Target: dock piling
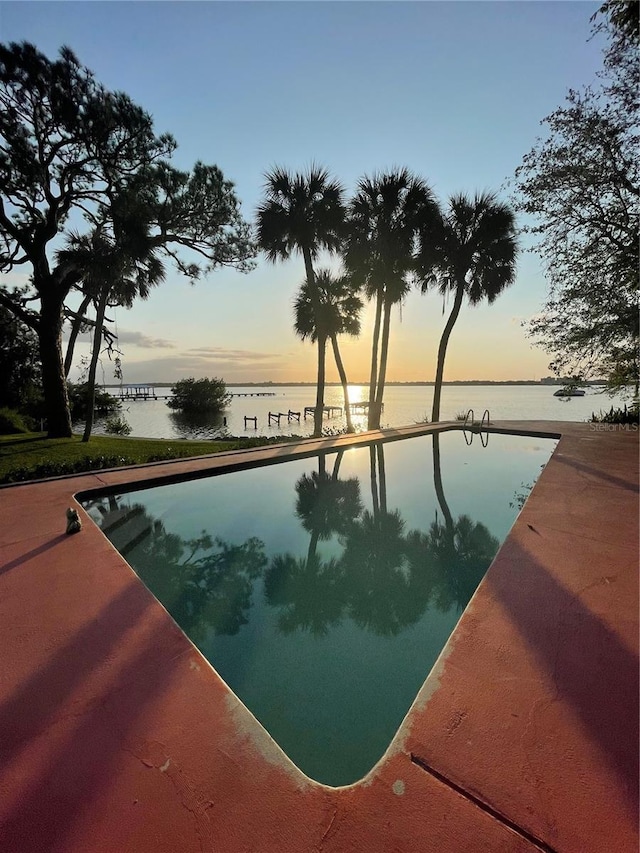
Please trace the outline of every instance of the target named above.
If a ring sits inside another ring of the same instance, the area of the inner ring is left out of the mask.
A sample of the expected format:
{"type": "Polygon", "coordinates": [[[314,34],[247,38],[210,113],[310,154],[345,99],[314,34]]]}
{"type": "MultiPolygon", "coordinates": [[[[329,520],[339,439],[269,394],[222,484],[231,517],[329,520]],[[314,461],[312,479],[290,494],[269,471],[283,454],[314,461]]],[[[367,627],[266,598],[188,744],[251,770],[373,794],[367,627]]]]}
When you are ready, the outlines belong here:
{"type": "MultiPolygon", "coordinates": [[[[337,413],[340,417],[343,412],[343,408],[338,406],[323,406],[323,415],[325,415],[329,418],[334,417],[337,413]]],[[[306,420],[307,415],[315,415],[316,406],[304,406],[304,419],[306,420]]]]}

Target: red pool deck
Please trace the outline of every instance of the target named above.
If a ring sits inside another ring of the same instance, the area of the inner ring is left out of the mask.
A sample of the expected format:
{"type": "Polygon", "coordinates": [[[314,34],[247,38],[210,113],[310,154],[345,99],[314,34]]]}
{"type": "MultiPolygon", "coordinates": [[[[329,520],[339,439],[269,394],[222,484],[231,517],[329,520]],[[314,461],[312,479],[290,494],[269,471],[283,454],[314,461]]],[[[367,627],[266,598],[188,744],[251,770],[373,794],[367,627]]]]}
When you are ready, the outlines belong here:
{"type": "MultiPolygon", "coordinates": [[[[490,851],[581,853],[635,853],[638,849],[638,433],[585,424],[512,422],[495,425],[510,430],[562,434],[559,445],[383,759],[362,782],[337,790],[314,783],[299,772],[223,682],[86,515],[81,533],[66,537],[64,512],[79,491],[135,481],[153,480],[248,462],[267,454],[274,458],[362,440],[346,437],[22,485],[0,489],[0,852],[8,853],[144,853],[213,851],[221,853],[379,853],[490,851]]],[[[428,431],[424,426],[391,431],[397,437],[428,431]]]]}

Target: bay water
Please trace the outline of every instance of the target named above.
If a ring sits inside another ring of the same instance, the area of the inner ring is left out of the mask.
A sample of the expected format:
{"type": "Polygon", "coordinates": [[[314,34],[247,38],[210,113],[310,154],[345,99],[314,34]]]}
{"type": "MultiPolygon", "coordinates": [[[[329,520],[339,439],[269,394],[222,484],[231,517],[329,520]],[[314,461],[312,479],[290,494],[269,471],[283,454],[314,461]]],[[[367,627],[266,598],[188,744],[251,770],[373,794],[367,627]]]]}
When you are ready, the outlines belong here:
{"type": "MultiPolygon", "coordinates": [[[[310,436],[313,431],[313,414],[304,415],[304,409],[315,404],[315,386],[259,386],[254,386],[232,387],[228,390],[234,395],[227,409],[219,415],[187,417],[169,409],[165,399],[123,400],[121,414],[131,427],[131,435],[137,437],[176,439],[210,439],[226,435],[237,436],[310,436]]],[[[587,421],[594,412],[607,411],[613,406],[622,406],[625,401],[622,396],[610,397],[597,387],[587,388],[584,397],[559,398],[553,396],[558,386],[540,385],[445,385],[442,390],[440,420],[451,420],[473,408],[476,420],[480,420],[485,410],[489,411],[491,420],[542,420],[587,421]]],[[[385,389],[384,406],[381,421],[381,427],[398,427],[423,422],[430,418],[434,386],[390,385],[385,389]]],[[[330,434],[341,432],[346,424],[344,414],[336,410],[324,419],[325,430],[330,434]]],[[[325,390],[325,406],[344,407],[342,387],[329,385],[325,390]]],[[[354,384],[350,389],[350,402],[355,403],[368,399],[368,386],[354,384]]],[[[351,415],[357,431],[367,430],[367,412],[351,415]]],[[[163,396],[170,395],[170,388],[155,387],[155,394],[163,396]]],[[[104,433],[104,419],[97,419],[95,433],[104,433]]]]}

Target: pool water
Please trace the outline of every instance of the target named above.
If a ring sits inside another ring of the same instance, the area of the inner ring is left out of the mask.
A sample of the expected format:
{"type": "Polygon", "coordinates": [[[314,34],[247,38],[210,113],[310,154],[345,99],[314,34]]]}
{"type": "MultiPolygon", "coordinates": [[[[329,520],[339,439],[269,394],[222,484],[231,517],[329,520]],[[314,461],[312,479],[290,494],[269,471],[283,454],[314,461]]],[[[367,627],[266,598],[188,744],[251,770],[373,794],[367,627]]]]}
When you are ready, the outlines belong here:
{"type": "Polygon", "coordinates": [[[550,439],[491,434],[487,448],[478,439],[467,445],[460,430],[371,445],[174,484],[115,495],[87,497],[82,503],[111,541],[217,671],[294,762],[309,777],[332,786],[351,784],[366,774],[383,755],[556,444],[550,439]]]}

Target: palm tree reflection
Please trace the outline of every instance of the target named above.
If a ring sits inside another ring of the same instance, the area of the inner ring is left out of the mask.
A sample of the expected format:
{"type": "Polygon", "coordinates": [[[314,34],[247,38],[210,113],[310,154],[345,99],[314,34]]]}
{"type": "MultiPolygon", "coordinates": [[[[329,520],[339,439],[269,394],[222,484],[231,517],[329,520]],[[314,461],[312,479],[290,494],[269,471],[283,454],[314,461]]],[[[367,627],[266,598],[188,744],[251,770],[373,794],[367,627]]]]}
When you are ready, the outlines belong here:
{"type": "Polygon", "coordinates": [[[278,628],[287,635],[298,629],[319,636],[348,616],[358,626],[379,635],[394,636],[420,619],[429,605],[442,612],[464,609],[500,545],[486,527],[463,514],[454,519],[447,503],[442,482],[438,435],[433,438],[434,484],[442,520],[437,515],[426,531],[405,531],[405,523],[399,511],[388,509],[383,443],[370,445],[371,512],[362,506],[358,481],[354,478],[343,480],[338,475],[342,455],[338,454],[331,476],[326,471],[325,456],[318,457],[318,472],[303,475],[296,484],[296,514],[310,537],[306,558],[297,558],[289,553],[272,558],[265,576],[265,592],[268,603],[279,609],[278,628]],[[324,560],[318,554],[318,542],[333,539],[342,549],[341,555],[324,560]]]}
{"type": "Polygon", "coordinates": [[[455,607],[460,613],[464,609],[485,574],[499,547],[498,541],[482,523],[472,521],[468,516],[463,514],[454,521],[450,529],[436,519],[430,526],[429,530],[426,534],[415,531],[410,534],[411,547],[415,552],[427,554],[430,561],[430,568],[434,576],[432,603],[443,612],[455,607]]]}
{"type": "Polygon", "coordinates": [[[358,626],[380,635],[394,635],[420,618],[428,603],[429,591],[417,579],[421,568],[411,564],[408,556],[404,531],[405,524],[398,511],[388,512],[380,510],[376,513],[364,512],[361,519],[353,525],[346,538],[342,562],[345,580],[344,585],[349,615],[358,626]]]}
{"type": "Polygon", "coordinates": [[[444,610],[455,605],[460,612],[464,609],[487,570],[499,547],[499,542],[484,525],[463,514],[454,520],[446,501],[442,480],[439,442],[441,437],[437,432],[432,435],[433,450],[434,487],[443,518],[443,523],[436,517],[427,534],[428,549],[440,567],[435,602],[439,609],[444,610]]]}
{"type": "Polygon", "coordinates": [[[408,531],[399,509],[388,509],[384,446],[381,442],[370,446],[371,509],[364,509],[359,479],[338,476],[344,453],[336,453],[331,474],[327,470],[327,455],[319,455],[317,471],[303,474],[296,483],[296,516],[309,538],[306,555],[283,553],[267,558],[263,543],[253,536],[236,545],[204,532],[190,540],[169,532],[140,505],[122,506],[115,497],[98,499],[91,512],[98,512],[103,530],[186,632],[198,643],[209,633],[234,635],[248,622],[255,582],[263,578],[266,603],[277,610],[277,629],[287,636],[298,630],[320,637],[348,618],[358,627],[381,636],[395,636],[421,619],[428,607],[444,612],[464,609],[498,549],[498,541],[484,525],[463,514],[455,518],[447,503],[442,480],[439,437],[433,436],[434,485],[439,511],[430,525],[425,519],[425,529],[408,531]]]}
{"type": "Polygon", "coordinates": [[[339,560],[332,558],[324,561],[317,553],[318,541],[329,541],[334,536],[344,536],[362,510],[359,481],[355,478],[339,479],[339,471],[344,452],[338,452],[330,476],[326,470],[326,455],[318,455],[318,471],[301,475],[296,484],[296,515],[303,527],[310,535],[306,558],[297,558],[289,553],[273,557],[265,576],[265,595],[268,603],[279,608],[278,627],[286,635],[298,629],[307,631],[317,636],[326,634],[330,625],[337,624],[342,620],[346,604],[343,589],[344,570],[339,560]]]}
{"type": "Polygon", "coordinates": [[[301,475],[295,486],[297,496],[296,507],[296,515],[301,522],[304,529],[311,534],[308,556],[315,554],[318,540],[328,541],[333,535],[344,535],[351,524],[361,513],[360,485],[357,478],[339,479],[339,470],[345,451],[337,453],[331,476],[326,471],[325,453],[318,456],[318,472],[301,475]]]}
{"type": "Polygon", "coordinates": [[[290,554],[279,555],[273,558],[265,575],[265,596],[268,603],[280,610],[277,623],[279,631],[286,636],[300,629],[316,636],[326,635],[330,626],[338,624],[343,618],[345,606],[342,567],[337,559],[321,560],[314,552],[303,558],[297,558],[290,554]]]}

